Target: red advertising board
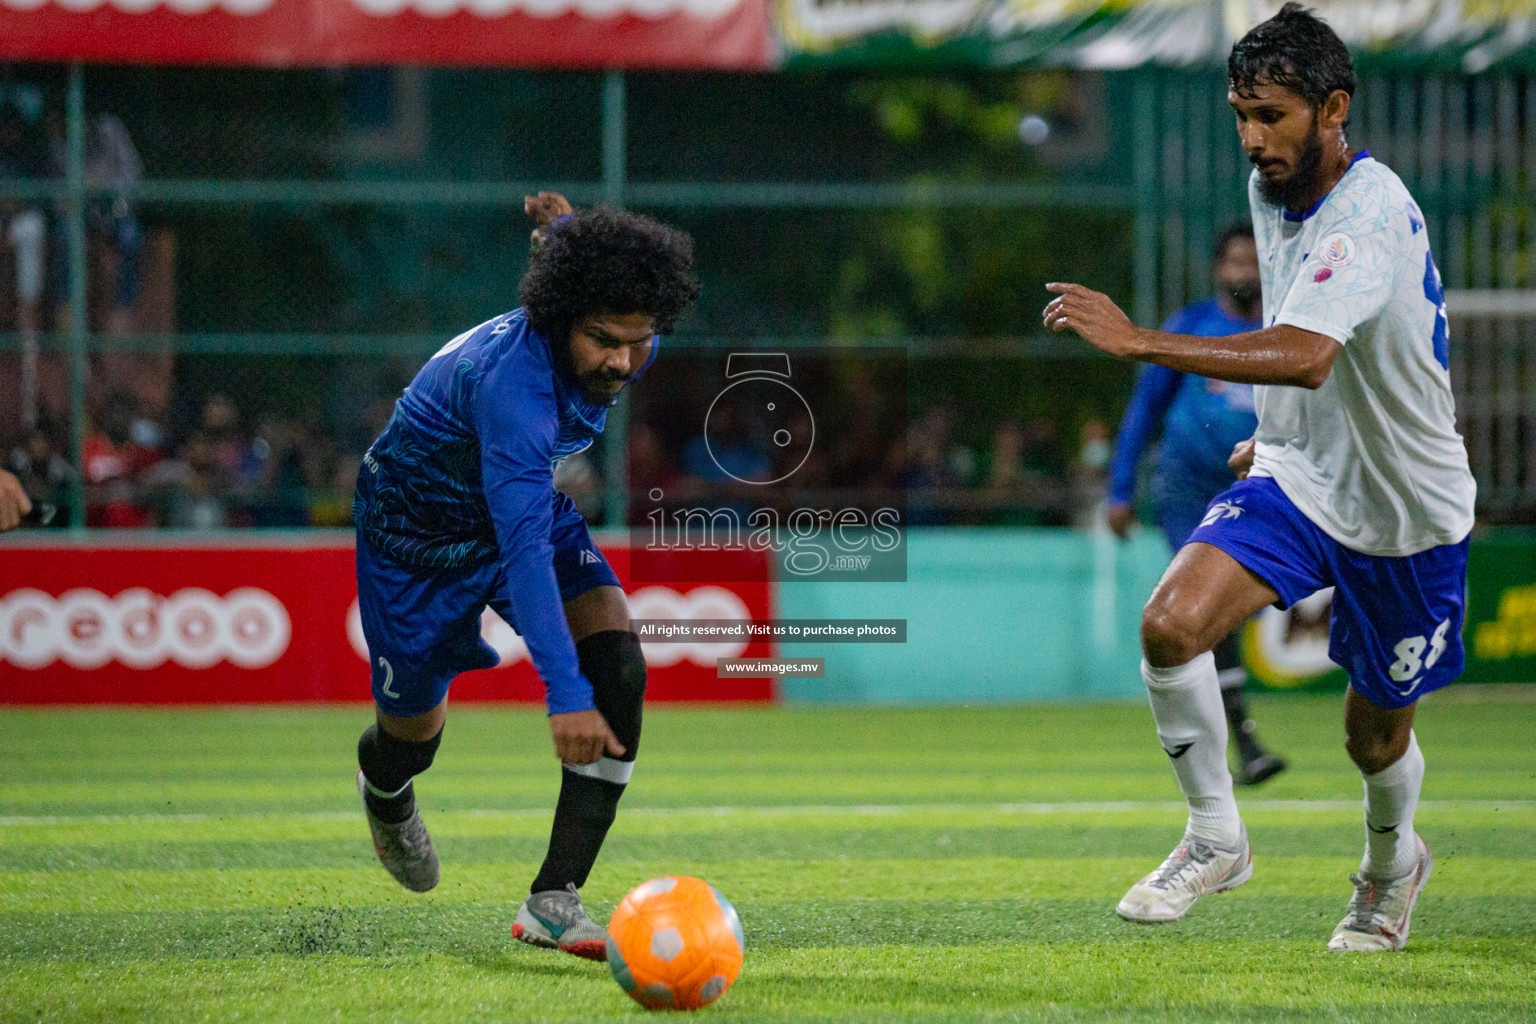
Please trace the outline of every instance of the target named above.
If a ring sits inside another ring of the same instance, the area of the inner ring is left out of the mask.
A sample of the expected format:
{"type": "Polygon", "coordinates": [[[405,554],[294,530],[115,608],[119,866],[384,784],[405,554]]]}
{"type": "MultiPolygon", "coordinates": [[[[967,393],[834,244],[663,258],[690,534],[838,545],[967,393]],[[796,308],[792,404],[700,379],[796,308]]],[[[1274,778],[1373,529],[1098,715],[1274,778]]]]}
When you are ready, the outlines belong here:
{"type": "MultiPolygon", "coordinates": [[[[116,539],[79,545],[37,541],[0,546],[0,704],[117,703],[242,703],[368,701],[368,658],[357,616],[352,542],[341,535],[298,535],[275,541],[256,539],[200,542],[116,539]]],[[[772,682],[761,679],[717,679],[716,658],[770,655],[768,643],[646,643],[649,701],[757,701],[773,699],[772,682]]],[[[715,585],[649,584],[627,588],[634,618],[772,618],[767,561],[758,580],[715,585]]],[[[543,701],[543,688],[519,637],[490,611],[482,619],[482,634],[503,658],[498,668],[462,674],[452,686],[454,701],[543,701]]],[[[628,580],[628,549],[605,545],[602,550],[622,580],[628,580]]]]}
{"type": "Polygon", "coordinates": [[[0,60],[67,60],[279,66],[418,64],[502,66],[766,69],[775,54],[767,0],[63,0],[0,0],[0,60]]]}

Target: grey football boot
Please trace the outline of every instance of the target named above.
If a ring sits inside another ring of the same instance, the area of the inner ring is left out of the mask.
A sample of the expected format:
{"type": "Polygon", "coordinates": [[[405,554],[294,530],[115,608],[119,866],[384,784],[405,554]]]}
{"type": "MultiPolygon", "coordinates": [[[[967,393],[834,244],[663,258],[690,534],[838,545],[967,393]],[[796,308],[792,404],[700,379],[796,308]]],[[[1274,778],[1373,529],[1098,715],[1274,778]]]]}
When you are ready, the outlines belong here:
{"type": "Polygon", "coordinates": [[[378,819],[368,807],[366,796],[366,780],[360,768],[357,774],[357,788],[364,807],[376,854],[387,871],[404,887],[416,892],[426,892],[435,887],[440,880],[440,866],[433,844],[417,808],[404,822],[396,824],[386,823],[378,819]]]}
{"type": "Polygon", "coordinates": [[[1234,848],[1221,848],[1203,839],[1187,834],[1159,867],[1133,886],[1117,907],[1117,913],[1125,919],[1142,923],[1165,923],[1181,919],[1197,899],[1206,894],[1226,891],[1246,883],[1252,876],[1251,850],[1244,825],[1234,848]]]}
{"type": "Polygon", "coordinates": [[[533,893],[522,903],[511,929],[512,937],[527,944],[554,949],[591,960],[606,960],[608,933],[589,918],[583,909],[577,888],[572,882],[564,889],[533,893]]]}
{"type": "Polygon", "coordinates": [[[1383,879],[1364,873],[1349,876],[1355,888],[1346,916],[1335,928],[1327,948],[1336,952],[1377,952],[1402,950],[1408,940],[1411,915],[1416,899],[1429,879],[1433,862],[1432,854],[1423,839],[1415,833],[1414,840],[1419,850],[1419,859],[1412,871],[1397,879],[1383,879]]]}

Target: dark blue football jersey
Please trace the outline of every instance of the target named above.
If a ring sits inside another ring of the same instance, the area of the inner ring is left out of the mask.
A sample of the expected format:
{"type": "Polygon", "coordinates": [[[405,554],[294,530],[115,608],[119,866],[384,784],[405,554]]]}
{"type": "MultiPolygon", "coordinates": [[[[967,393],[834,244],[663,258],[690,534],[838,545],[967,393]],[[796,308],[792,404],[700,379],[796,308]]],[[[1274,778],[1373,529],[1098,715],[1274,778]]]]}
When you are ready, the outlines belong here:
{"type": "MultiPolygon", "coordinates": [[[[548,339],[531,328],[521,308],[488,321],[455,337],[428,361],[402,395],[386,428],[364,456],[352,508],[360,542],[400,564],[426,570],[479,566],[499,559],[510,604],[534,664],[548,688],[550,708],[592,707],[590,686],[579,670],[552,563],[553,470],[562,459],[589,446],[604,427],[609,403],[586,398],[571,374],[556,362],[548,339]]],[[[655,357],[659,341],[655,338],[642,373],[655,357]]]]}
{"type": "MultiPolygon", "coordinates": [[[[1128,502],[1134,497],[1137,465],[1146,446],[1161,427],[1162,438],[1157,457],[1160,476],[1183,481],[1191,492],[1202,494],[1201,503],[1234,482],[1227,461],[1235,444],[1254,435],[1257,425],[1252,386],[1209,379],[1149,363],[1142,369],[1118,433],[1111,471],[1111,501],[1128,502]]],[[[1164,323],[1163,331],[1211,338],[1260,329],[1261,321],[1245,321],[1227,314],[1214,298],[1181,309],[1164,323]]]]}

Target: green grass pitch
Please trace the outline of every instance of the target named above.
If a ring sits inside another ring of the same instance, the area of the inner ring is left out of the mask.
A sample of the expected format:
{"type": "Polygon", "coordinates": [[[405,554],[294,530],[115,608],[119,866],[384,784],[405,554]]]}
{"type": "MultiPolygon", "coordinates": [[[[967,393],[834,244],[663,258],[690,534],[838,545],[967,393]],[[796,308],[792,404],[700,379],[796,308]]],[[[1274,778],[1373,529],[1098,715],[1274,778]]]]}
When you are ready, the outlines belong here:
{"type": "MultiPolygon", "coordinates": [[[[1176,926],[1133,926],[1114,917],[1115,901],[1177,841],[1184,814],[1144,705],[935,709],[648,710],[643,753],[615,830],[584,894],[594,918],[604,922],[623,892],[666,872],[702,875],[735,901],[747,934],[746,964],[736,987],[705,1014],[723,1020],[1493,1021],[1536,1020],[1536,699],[1512,688],[1466,688],[1425,700],[1417,730],[1430,767],[1417,822],[1438,857],[1404,954],[1332,956],[1323,945],[1344,909],[1362,844],[1359,777],[1344,757],[1339,697],[1268,697],[1255,701],[1262,732],[1294,767],[1258,792],[1240,794],[1256,854],[1252,883],[1203,901],[1176,926]]],[[[508,928],[542,855],[558,774],[541,714],[454,708],[436,767],[417,786],[444,865],[442,885],[426,897],[403,892],[376,863],[355,801],[353,748],[365,709],[5,711],[0,725],[0,1021],[277,1021],[442,1022],[638,1020],[644,1015],[597,964],[513,944],[508,928]]]]}

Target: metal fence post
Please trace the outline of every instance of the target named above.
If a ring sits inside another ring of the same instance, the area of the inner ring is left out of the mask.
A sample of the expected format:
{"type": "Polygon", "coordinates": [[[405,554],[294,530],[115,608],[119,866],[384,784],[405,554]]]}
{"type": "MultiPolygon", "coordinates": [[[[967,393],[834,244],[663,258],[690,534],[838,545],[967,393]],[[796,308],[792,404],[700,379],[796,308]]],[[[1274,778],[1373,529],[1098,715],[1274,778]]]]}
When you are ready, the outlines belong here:
{"type": "MultiPolygon", "coordinates": [[[[626,124],[626,79],[623,70],[610,70],[605,75],[602,100],[602,171],[604,200],[615,207],[622,207],[625,202],[627,141],[626,124]]],[[[618,401],[609,411],[604,436],[605,526],[622,527],[627,523],[628,489],[626,449],[629,406],[627,395],[622,392],[618,401]]]]}
{"type": "Polygon", "coordinates": [[[85,389],[88,322],[84,160],[86,118],[84,106],[83,66],[77,62],[70,65],[66,101],[66,226],[69,250],[70,370],[70,460],[75,472],[72,485],[70,523],[72,530],[83,530],[85,525],[85,471],[83,449],[86,431],[85,389]]]}
{"type": "Polygon", "coordinates": [[[1139,326],[1148,327],[1157,325],[1157,260],[1158,204],[1156,176],[1157,137],[1156,124],[1158,91],[1155,69],[1142,69],[1134,72],[1133,93],[1133,169],[1136,197],[1136,210],[1134,223],[1133,318],[1139,326]]]}

